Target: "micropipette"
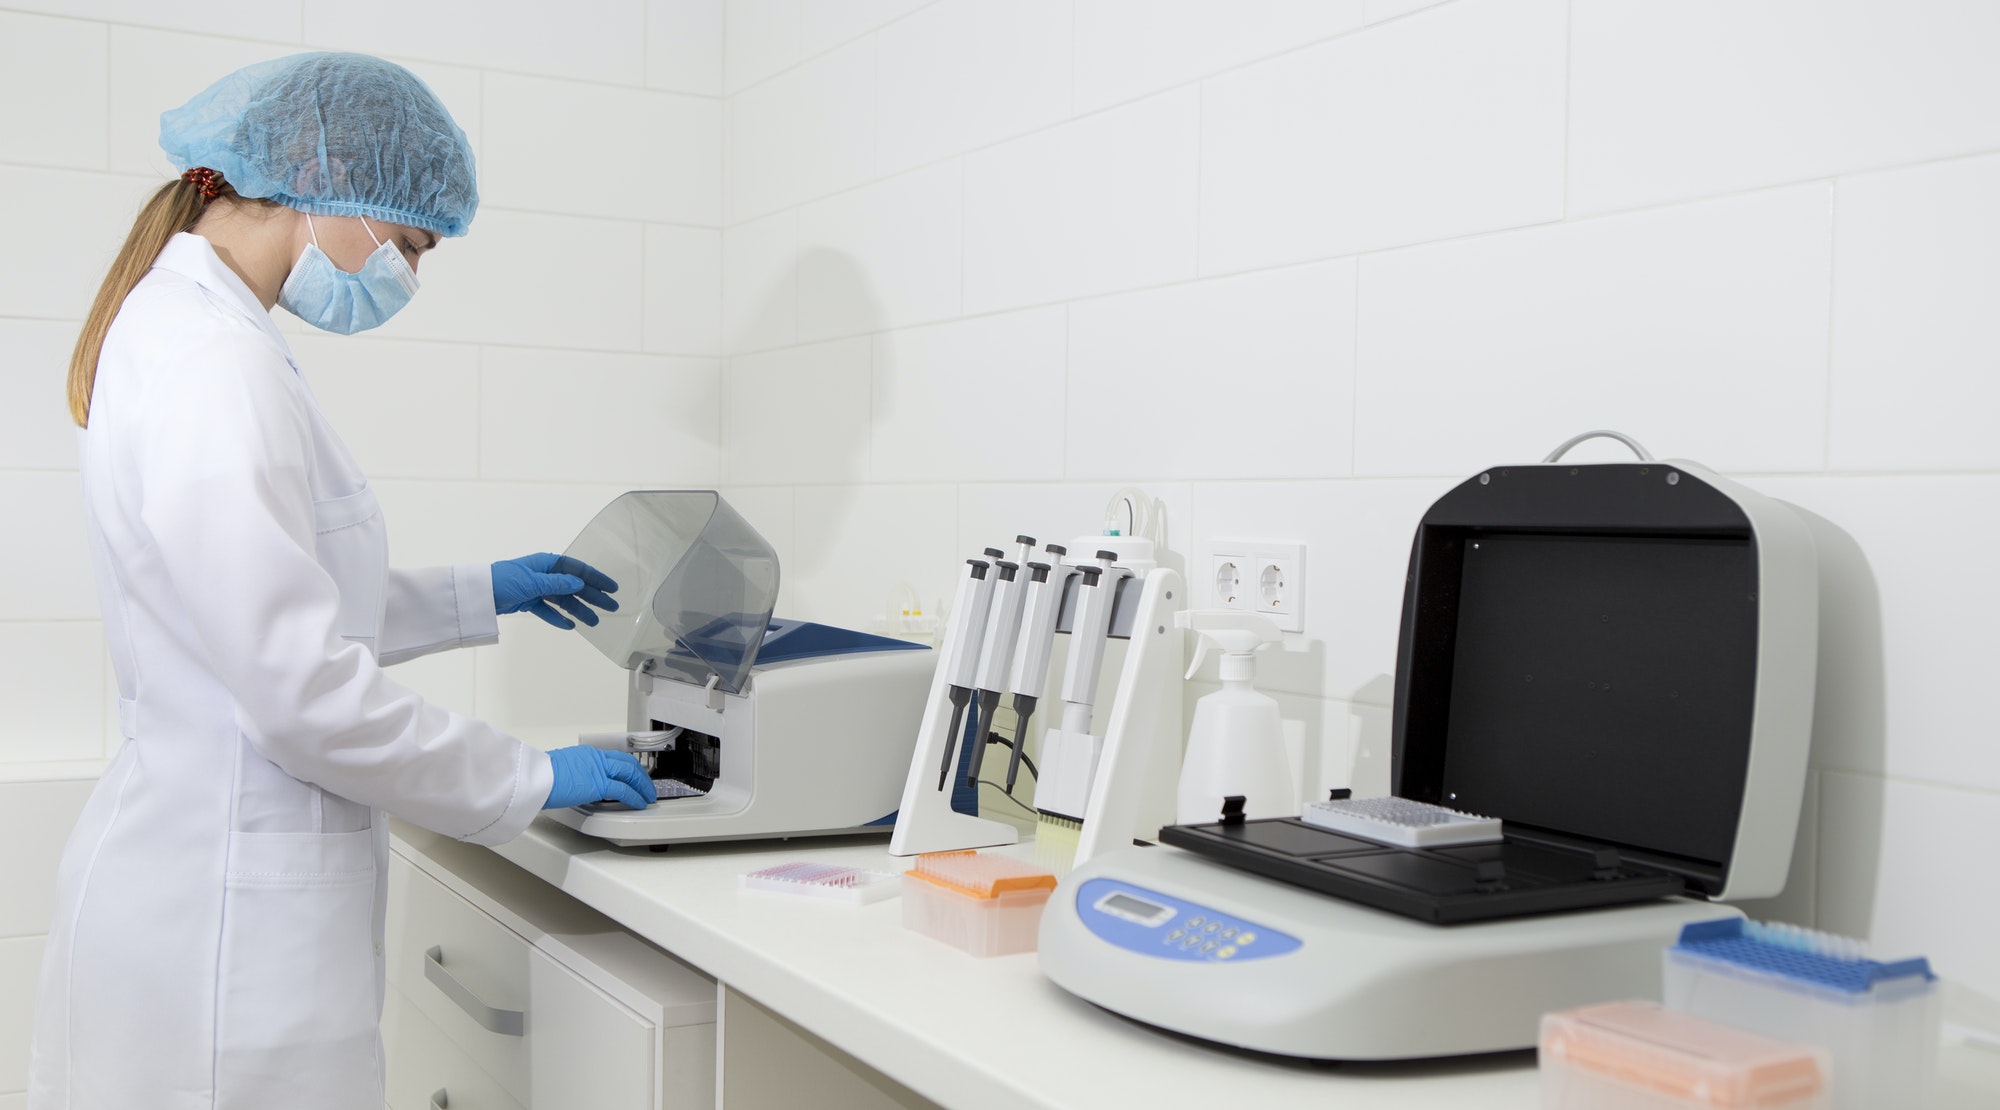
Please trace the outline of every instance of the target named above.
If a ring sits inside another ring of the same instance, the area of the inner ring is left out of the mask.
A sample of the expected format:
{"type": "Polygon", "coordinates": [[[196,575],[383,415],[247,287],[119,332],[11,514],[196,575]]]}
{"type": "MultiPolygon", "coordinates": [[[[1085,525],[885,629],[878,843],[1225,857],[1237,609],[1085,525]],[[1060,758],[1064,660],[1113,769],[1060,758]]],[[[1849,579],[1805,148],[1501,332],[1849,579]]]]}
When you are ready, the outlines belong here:
{"type": "Polygon", "coordinates": [[[1002,692],[1006,687],[1019,633],[1026,582],[1019,580],[1020,565],[1033,553],[1034,537],[1016,536],[1016,542],[1021,545],[1020,561],[996,560],[997,579],[992,588],[990,613],[985,629],[975,680],[977,707],[975,714],[974,746],[967,770],[967,786],[976,788],[989,733],[1002,692]]]}
{"type": "Polygon", "coordinates": [[[1028,726],[1046,685],[1055,632],[1065,586],[1076,571],[1062,562],[1067,549],[1053,543],[1046,548],[1050,561],[1029,563],[1021,626],[1009,686],[1017,719],[1005,783],[1006,792],[1012,794],[1026,747],[1028,726]]]}
{"type": "Polygon", "coordinates": [[[969,571],[961,582],[940,649],[940,667],[946,678],[949,699],[953,708],[949,730],[944,739],[942,761],[937,789],[942,792],[949,778],[952,761],[975,677],[977,657],[988,615],[992,579],[988,573],[991,564],[981,559],[967,559],[969,571]]]}

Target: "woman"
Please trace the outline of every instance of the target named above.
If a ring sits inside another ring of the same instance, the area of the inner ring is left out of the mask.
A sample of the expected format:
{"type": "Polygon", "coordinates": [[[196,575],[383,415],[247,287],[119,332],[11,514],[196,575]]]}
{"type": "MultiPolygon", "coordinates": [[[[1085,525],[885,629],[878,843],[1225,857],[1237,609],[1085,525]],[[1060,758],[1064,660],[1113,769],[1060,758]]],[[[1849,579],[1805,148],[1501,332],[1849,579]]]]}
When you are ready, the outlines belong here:
{"type": "Polygon", "coordinates": [[[320,328],[347,333],[381,324],[416,292],[419,256],[467,228],[476,208],[473,159],[465,137],[433,94],[407,70],[367,56],[308,53],[240,70],[162,118],[162,145],[186,172],[146,204],[95,301],[71,362],[69,402],[79,426],[89,531],[126,743],[95,789],[66,847],[42,973],[28,1104],[34,1110],[148,1107],[359,1108],[383,1105],[379,1045],[387,812],[446,834],[489,845],[520,834],[538,809],[612,799],[643,808],[655,789],[632,757],[577,746],[545,754],[483,723],[440,710],[387,678],[380,667],[436,650],[497,640],[496,612],[531,611],[565,628],[613,607],[614,582],[583,564],[546,554],[485,566],[389,571],[383,522],[369,485],[320,412],[268,310],[278,303],[320,328]]]}

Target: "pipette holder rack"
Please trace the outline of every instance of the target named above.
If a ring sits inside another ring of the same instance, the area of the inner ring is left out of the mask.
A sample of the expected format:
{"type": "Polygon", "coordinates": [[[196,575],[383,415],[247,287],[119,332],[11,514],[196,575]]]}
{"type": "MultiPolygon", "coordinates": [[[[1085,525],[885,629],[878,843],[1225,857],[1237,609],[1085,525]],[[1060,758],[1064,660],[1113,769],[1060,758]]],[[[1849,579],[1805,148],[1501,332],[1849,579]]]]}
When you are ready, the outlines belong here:
{"type": "MultiPolygon", "coordinates": [[[[1098,851],[1131,844],[1135,836],[1151,835],[1173,819],[1174,792],[1183,732],[1181,681],[1185,663],[1184,634],[1175,626],[1174,613],[1187,604],[1182,575],[1170,568],[1155,566],[1120,580],[1108,637],[1130,641],[1109,704],[1100,704],[1097,719],[1104,721],[1102,749],[1091,790],[1075,861],[1082,862],[1098,851]]],[[[1015,844],[1019,837],[1013,825],[952,810],[950,786],[937,789],[937,773],[947,746],[961,740],[951,734],[952,707],[943,666],[934,675],[889,851],[898,856],[1015,844]]],[[[1076,579],[1072,576],[1056,631],[1069,632],[1076,579]]],[[[1060,702],[1052,701],[1052,716],[1060,713],[1060,702]]]]}

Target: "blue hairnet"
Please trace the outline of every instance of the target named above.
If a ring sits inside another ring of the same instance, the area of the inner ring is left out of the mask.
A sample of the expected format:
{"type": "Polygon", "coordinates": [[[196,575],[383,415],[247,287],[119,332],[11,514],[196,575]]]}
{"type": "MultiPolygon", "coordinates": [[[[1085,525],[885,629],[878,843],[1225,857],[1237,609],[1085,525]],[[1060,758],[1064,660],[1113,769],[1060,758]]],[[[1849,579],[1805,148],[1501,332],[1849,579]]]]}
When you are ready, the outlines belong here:
{"type": "Polygon", "coordinates": [[[374,57],[350,53],[306,53],[252,65],[224,77],[182,106],[161,115],[161,147],[181,170],[202,166],[218,171],[240,196],[270,199],[306,213],[366,217],[456,236],[465,234],[478,205],[473,155],[466,137],[431,90],[405,68],[374,57]]]}

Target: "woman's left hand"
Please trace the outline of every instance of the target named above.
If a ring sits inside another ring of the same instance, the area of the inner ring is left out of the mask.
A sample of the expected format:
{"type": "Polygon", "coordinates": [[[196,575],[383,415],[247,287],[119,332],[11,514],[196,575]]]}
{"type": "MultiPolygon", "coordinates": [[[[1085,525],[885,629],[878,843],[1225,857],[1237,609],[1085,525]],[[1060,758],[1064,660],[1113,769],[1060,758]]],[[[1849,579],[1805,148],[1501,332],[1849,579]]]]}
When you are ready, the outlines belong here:
{"type": "Polygon", "coordinates": [[[600,621],[592,606],[608,611],[618,610],[617,602],[607,595],[619,588],[615,580],[578,559],[543,552],[492,564],[492,580],[496,613],[530,612],[560,629],[574,629],[575,623],[555,610],[557,606],[586,625],[595,626],[600,621]]]}

